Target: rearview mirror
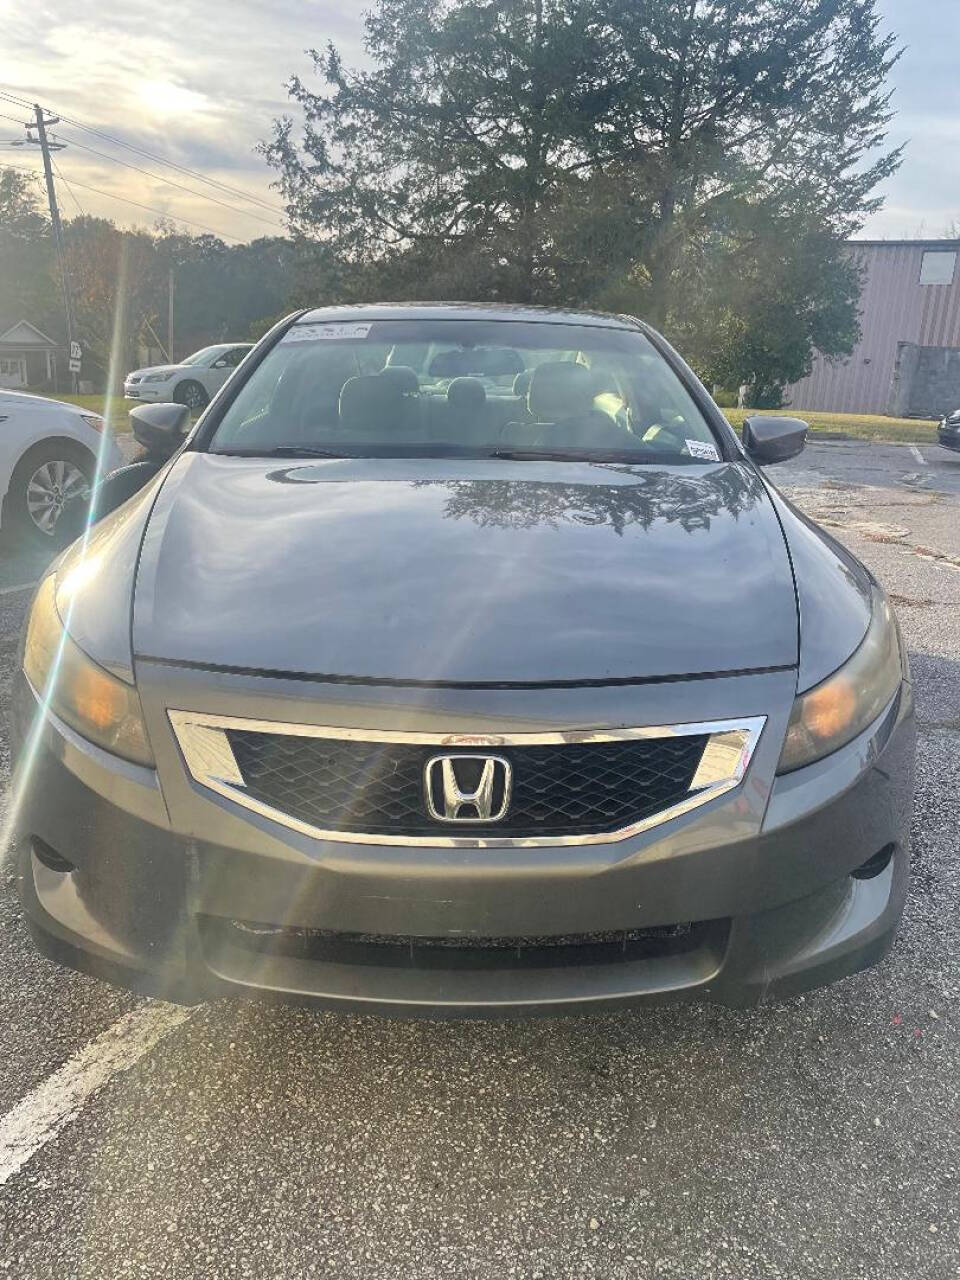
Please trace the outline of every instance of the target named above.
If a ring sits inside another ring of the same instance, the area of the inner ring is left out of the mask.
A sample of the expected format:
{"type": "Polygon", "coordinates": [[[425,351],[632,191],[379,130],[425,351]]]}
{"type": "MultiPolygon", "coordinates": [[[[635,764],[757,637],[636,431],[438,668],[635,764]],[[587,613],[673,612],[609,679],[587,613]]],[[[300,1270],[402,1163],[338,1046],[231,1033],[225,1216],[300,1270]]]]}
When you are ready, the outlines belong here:
{"type": "Polygon", "coordinates": [[[173,455],[180,446],[187,432],[190,411],[187,406],[173,403],[159,403],[139,406],[131,410],[129,415],[135,439],[154,457],[166,460],[173,455]]]}
{"type": "Polygon", "coordinates": [[[785,461],[799,454],[804,447],[809,424],[797,418],[785,416],[751,416],[743,421],[742,442],[749,457],[758,464],[769,464],[785,461]]]}

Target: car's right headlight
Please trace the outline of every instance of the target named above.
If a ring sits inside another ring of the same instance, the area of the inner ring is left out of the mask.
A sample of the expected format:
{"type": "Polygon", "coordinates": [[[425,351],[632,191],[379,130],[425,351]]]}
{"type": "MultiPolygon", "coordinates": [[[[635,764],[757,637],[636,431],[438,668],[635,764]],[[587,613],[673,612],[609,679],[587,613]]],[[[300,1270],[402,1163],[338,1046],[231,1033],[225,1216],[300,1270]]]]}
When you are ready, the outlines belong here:
{"type": "Polygon", "coordinates": [[[904,676],[897,624],[887,600],[879,590],[875,590],[870,625],[861,643],[844,665],[819,684],[797,697],[794,703],[777,772],[782,774],[819,760],[848,743],[876,720],[895,695],[904,676]]]}
{"type": "Polygon", "coordinates": [[[149,744],[136,689],[103,669],[85,655],[67,635],[56,605],[56,576],[51,572],[38,589],[27,624],[22,664],[24,672],[34,689],[56,715],[81,735],[109,752],[140,764],[153,766],[154,760],[149,744]]]}

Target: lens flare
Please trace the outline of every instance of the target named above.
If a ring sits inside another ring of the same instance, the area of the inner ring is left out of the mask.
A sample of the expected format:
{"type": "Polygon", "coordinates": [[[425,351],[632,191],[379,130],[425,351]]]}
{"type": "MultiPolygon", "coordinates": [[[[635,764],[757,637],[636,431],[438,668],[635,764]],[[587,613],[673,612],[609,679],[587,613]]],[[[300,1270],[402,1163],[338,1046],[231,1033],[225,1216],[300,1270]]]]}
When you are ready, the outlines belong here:
{"type": "MultiPolygon", "coordinates": [[[[51,664],[50,675],[40,699],[40,704],[27,734],[9,786],[5,811],[0,822],[0,867],[12,853],[24,800],[36,763],[44,722],[50,708],[50,701],[62,666],[75,596],[71,594],[62,620],[64,625],[57,643],[57,652],[51,664]]],[[[126,319],[128,284],[128,250],[125,240],[121,246],[118,268],[110,355],[104,403],[103,418],[109,422],[110,390],[115,386],[122,371],[126,346],[126,319]]],[[[91,489],[95,488],[105,471],[105,460],[108,443],[108,430],[101,432],[91,489]]],[[[91,525],[89,511],[80,539],[83,556],[89,543],[91,525]]]]}

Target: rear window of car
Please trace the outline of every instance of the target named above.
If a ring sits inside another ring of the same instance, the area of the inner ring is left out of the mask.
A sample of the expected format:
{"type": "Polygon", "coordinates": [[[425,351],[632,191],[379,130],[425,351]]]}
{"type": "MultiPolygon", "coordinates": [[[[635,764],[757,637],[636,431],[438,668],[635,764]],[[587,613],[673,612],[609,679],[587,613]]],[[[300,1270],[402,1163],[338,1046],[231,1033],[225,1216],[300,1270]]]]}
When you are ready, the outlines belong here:
{"type": "Polygon", "coordinates": [[[306,320],[292,326],[262,360],[222,416],[209,447],[212,452],[260,455],[315,452],[351,456],[499,456],[694,461],[716,460],[721,453],[708,422],[672,368],[643,334],[632,329],[556,323],[471,320],[406,320],[319,322],[306,320]]]}

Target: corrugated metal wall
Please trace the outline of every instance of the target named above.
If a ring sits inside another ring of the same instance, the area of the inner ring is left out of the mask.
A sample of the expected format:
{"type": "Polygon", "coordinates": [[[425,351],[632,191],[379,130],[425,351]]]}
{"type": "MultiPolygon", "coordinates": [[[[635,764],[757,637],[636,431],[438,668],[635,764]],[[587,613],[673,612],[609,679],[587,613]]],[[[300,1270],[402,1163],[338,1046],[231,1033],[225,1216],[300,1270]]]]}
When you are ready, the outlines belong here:
{"type": "Polygon", "coordinates": [[[851,242],[851,249],[867,269],[861,300],[862,339],[847,361],[832,363],[817,355],[811,375],[787,389],[786,398],[796,410],[874,413],[889,412],[892,379],[899,342],[913,342],[923,346],[960,347],[960,258],[951,285],[919,284],[922,255],[926,250],[960,252],[960,241],[888,241],[884,242],[851,242]]]}

